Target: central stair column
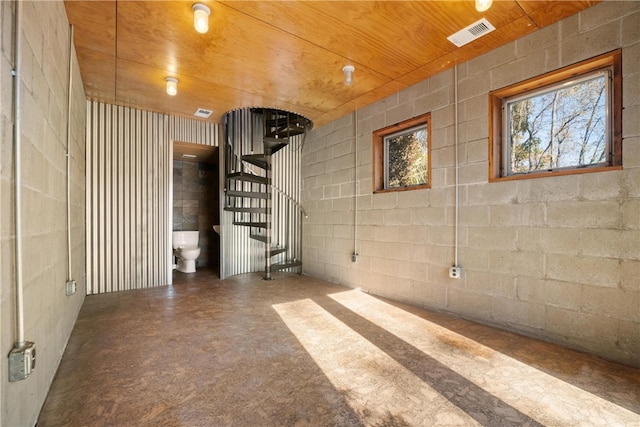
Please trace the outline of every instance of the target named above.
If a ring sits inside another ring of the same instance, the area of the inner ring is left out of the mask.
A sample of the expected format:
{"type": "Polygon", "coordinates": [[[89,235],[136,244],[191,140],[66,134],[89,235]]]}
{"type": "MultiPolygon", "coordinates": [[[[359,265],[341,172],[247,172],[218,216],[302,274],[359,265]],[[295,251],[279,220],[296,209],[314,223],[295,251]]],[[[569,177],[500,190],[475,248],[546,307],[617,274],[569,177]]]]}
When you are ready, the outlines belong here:
{"type": "Polygon", "coordinates": [[[272,160],[271,162],[272,149],[265,147],[265,151],[264,155],[265,161],[266,191],[266,218],[265,241],[266,245],[265,256],[265,271],[264,280],[271,280],[272,258],[271,254],[272,242],[272,167],[271,169],[272,160]]]}

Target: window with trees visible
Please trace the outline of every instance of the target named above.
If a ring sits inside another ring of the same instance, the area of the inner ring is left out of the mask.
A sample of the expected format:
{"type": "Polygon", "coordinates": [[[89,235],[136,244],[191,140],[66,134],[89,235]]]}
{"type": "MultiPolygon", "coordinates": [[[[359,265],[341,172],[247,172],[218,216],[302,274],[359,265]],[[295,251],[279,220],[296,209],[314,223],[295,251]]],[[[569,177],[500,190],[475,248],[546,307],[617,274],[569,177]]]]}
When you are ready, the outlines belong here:
{"type": "Polygon", "coordinates": [[[373,154],[374,158],[373,179],[373,192],[396,191],[430,188],[430,113],[422,115],[373,132],[373,154]]]}
{"type": "Polygon", "coordinates": [[[498,180],[599,171],[620,168],[622,164],[621,111],[621,54],[618,50],[490,93],[490,180],[498,180]]]}

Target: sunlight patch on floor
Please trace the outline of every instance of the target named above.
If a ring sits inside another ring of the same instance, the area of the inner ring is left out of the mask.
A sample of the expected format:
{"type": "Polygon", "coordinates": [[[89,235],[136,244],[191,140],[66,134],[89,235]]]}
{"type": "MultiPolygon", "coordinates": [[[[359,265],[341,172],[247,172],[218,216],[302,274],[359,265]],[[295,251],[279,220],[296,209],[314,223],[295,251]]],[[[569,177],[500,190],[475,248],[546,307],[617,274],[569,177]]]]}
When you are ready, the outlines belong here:
{"type": "Polygon", "coordinates": [[[479,343],[364,293],[355,290],[328,295],[333,300],[445,365],[452,370],[533,419],[545,425],[594,425],[621,426],[640,425],[640,416],[628,410],[496,351],[479,343]]]}
{"type": "Polygon", "coordinates": [[[366,425],[410,425],[449,426],[462,425],[466,426],[479,425],[476,421],[445,398],[415,375],[310,299],[291,302],[272,306],[336,389],[340,391],[345,399],[366,425]]]}

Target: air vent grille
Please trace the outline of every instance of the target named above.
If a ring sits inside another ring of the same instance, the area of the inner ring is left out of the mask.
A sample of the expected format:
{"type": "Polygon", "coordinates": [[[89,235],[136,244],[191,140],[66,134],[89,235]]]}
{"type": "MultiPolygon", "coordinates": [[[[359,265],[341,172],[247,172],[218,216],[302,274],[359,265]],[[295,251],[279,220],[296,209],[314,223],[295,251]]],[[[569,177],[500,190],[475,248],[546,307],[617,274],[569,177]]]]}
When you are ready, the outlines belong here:
{"type": "Polygon", "coordinates": [[[213,111],[202,108],[198,108],[194,114],[194,116],[204,118],[209,118],[213,111]]]}
{"type": "Polygon", "coordinates": [[[495,30],[495,28],[486,18],[482,18],[482,19],[468,26],[454,34],[446,38],[458,47],[463,46],[474,40],[483,36],[495,30]]]}

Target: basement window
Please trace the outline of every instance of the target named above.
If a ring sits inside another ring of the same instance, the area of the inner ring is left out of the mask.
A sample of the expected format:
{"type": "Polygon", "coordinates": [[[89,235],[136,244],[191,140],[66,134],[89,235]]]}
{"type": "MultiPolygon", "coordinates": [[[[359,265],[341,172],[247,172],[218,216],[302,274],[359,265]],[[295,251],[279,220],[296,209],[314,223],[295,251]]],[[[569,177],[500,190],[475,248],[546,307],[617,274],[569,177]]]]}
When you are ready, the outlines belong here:
{"type": "Polygon", "coordinates": [[[373,132],[373,152],[374,158],[373,179],[374,193],[390,191],[399,191],[429,188],[431,175],[430,164],[430,113],[422,115],[373,132]]]}
{"type": "Polygon", "coordinates": [[[621,109],[621,56],[618,50],[490,93],[490,180],[501,180],[592,172],[622,168],[621,109]]]}

